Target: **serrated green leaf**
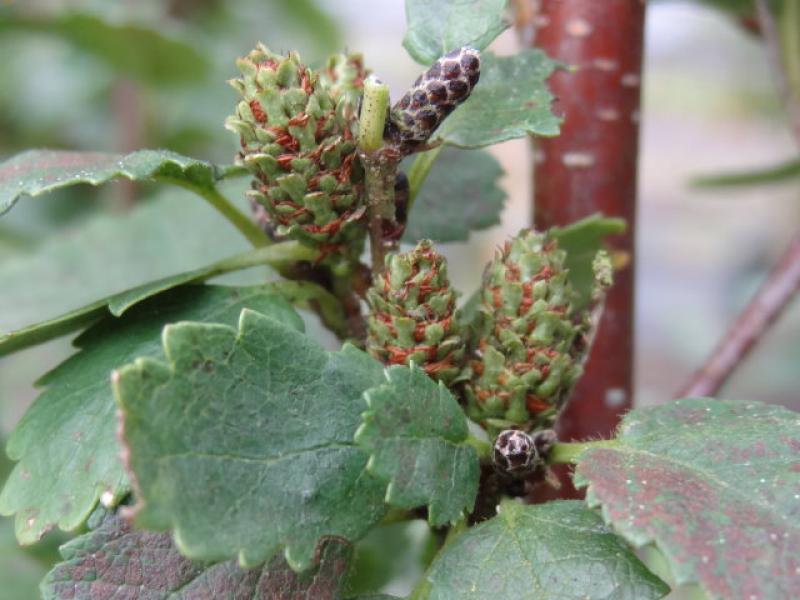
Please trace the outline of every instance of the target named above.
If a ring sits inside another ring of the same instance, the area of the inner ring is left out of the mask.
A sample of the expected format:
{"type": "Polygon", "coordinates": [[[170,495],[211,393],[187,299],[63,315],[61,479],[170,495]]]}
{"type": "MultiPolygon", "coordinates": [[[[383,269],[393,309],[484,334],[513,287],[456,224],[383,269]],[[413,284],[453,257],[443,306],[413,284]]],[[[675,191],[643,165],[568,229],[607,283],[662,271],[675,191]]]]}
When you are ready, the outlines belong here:
{"type": "Polygon", "coordinates": [[[410,244],[424,238],[439,242],[466,241],[471,231],[485,229],[500,223],[500,217],[506,197],[504,190],[497,183],[504,173],[499,162],[488,152],[481,150],[467,151],[448,147],[443,150],[436,160],[413,206],[403,240],[410,244]]]}
{"type": "Polygon", "coordinates": [[[796,182],[800,177],[800,161],[792,160],[776,166],[754,170],[744,170],[733,173],[700,176],[692,178],[691,183],[694,187],[704,188],[721,188],[766,185],[796,182]]]}
{"type": "Polygon", "coordinates": [[[46,576],[41,587],[45,600],[128,598],[145,598],[149,600],[188,600],[222,598],[264,600],[291,599],[340,600],[343,580],[351,554],[350,545],[341,540],[332,539],[322,543],[312,569],[302,574],[294,574],[282,558],[277,557],[261,568],[242,570],[233,560],[214,564],[193,562],[181,556],[168,534],[132,530],[128,522],[115,515],[106,519],[96,530],[79,537],[62,547],[64,561],[56,565],[46,576]]]}
{"type": "Polygon", "coordinates": [[[466,46],[482,50],[510,25],[504,18],[507,0],[406,0],[405,6],[408,29],[403,41],[403,45],[415,61],[427,66],[448,52],[466,46]]]}
{"type": "Polygon", "coordinates": [[[25,16],[6,9],[0,15],[0,33],[40,33],[58,37],[104,62],[114,71],[150,84],[173,85],[201,81],[205,78],[210,68],[210,64],[206,57],[187,42],[168,37],[158,31],[135,25],[111,24],[93,15],[71,12],[51,17],[25,16]]]}
{"type": "Polygon", "coordinates": [[[427,505],[429,522],[436,527],[457,520],[465,510],[470,511],[474,505],[480,473],[477,452],[466,441],[469,433],[466,418],[458,402],[442,383],[435,382],[418,366],[393,366],[386,370],[386,382],[367,391],[365,395],[369,409],[363,415],[363,424],[356,433],[356,441],[370,456],[367,469],[387,482],[386,501],[390,505],[409,509],[427,505]]]}
{"type": "Polygon", "coordinates": [[[554,227],[550,229],[551,235],[559,241],[559,247],[567,251],[566,266],[569,270],[569,279],[578,295],[575,305],[578,310],[592,304],[592,291],[594,287],[593,261],[598,251],[605,247],[604,241],[606,237],[623,233],[626,229],[626,224],[624,220],[619,218],[606,218],[599,214],[595,214],[563,227],[554,227]]]}
{"type": "Polygon", "coordinates": [[[483,54],[480,80],[467,101],[455,110],[442,124],[433,136],[448,144],[463,147],[482,147],[533,134],[548,136],[558,135],[560,119],[551,112],[552,95],[545,84],[557,65],[542,51],[535,49],[526,49],[514,56],[500,57],[488,52],[483,54]]]}
{"type": "Polygon", "coordinates": [[[49,529],[56,525],[65,530],[73,530],[85,521],[104,491],[117,499],[128,486],[119,456],[116,428],[115,406],[109,381],[111,371],[140,356],[161,356],[161,331],[165,324],[186,320],[235,324],[242,308],[251,307],[302,330],[302,321],[285,300],[268,285],[240,288],[189,286],[176,289],[138,305],[119,319],[108,318],[95,325],[77,339],[76,344],[81,350],[39,381],[45,388],[15,429],[7,446],[7,453],[15,460],[19,461],[0,495],[0,514],[16,514],[16,532],[21,544],[34,543],[49,529]]]}
{"type": "Polygon", "coordinates": [[[36,196],[58,189],[79,184],[99,185],[116,178],[124,178],[136,181],[160,181],[192,188],[210,188],[227,173],[226,169],[201,160],[191,158],[166,150],[140,150],[126,155],[109,153],[51,150],[27,150],[0,163],[0,215],[8,211],[22,195],[36,196]]]}
{"type": "Polygon", "coordinates": [[[497,516],[463,533],[443,549],[432,565],[428,575],[429,588],[425,600],[495,600],[499,598],[513,598],[521,600],[600,600],[645,600],[663,597],[670,589],[647,569],[618,537],[603,524],[601,518],[578,501],[558,501],[537,505],[527,505],[507,500],[501,506],[497,516]]]}
{"type": "Polygon", "coordinates": [[[0,295],[0,335],[21,330],[46,321],[56,320],[73,311],[79,312],[105,298],[152,281],[200,268],[231,254],[249,249],[247,242],[212,210],[186,192],[179,192],[139,206],[125,216],[98,215],[88,220],[77,229],[65,231],[44,242],[29,254],[0,263],[0,279],[3,291],[0,295]]]}
{"type": "Polygon", "coordinates": [[[797,569],[800,564],[800,474],[800,415],[779,406],[708,399],[686,399],[656,407],[632,410],[625,416],[617,439],[619,446],[591,449],[579,458],[575,479],[578,485],[588,485],[587,500],[590,506],[601,506],[604,517],[628,541],[638,547],[654,542],[665,556],[678,583],[699,583],[712,598],[754,597],[759,598],[795,598],[800,582],[797,569]]]}
{"type": "Polygon", "coordinates": [[[117,371],[114,387],[121,413],[122,437],[135,483],[138,525],[156,529],[173,528],[180,551],[194,559],[219,559],[237,556],[244,567],[258,564],[284,547],[288,563],[298,570],[309,566],[317,541],[324,536],[340,536],[352,541],[359,538],[384,515],[384,485],[366,472],[367,455],[352,442],[364,407],[361,393],[383,381],[381,364],[350,345],[332,354],[306,336],[256,312],[244,310],[238,328],[185,322],[165,328],[164,345],[168,363],[144,358],[117,371]]]}

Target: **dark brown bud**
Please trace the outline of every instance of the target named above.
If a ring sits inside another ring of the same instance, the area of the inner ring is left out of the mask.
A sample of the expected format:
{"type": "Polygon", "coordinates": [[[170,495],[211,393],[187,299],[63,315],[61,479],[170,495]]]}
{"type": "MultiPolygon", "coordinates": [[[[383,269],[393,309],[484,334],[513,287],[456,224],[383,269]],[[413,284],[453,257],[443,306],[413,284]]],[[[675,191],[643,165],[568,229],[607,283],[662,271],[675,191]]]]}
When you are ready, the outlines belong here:
{"type": "Polygon", "coordinates": [[[520,430],[505,430],[500,433],[496,439],[494,446],[493,458],[496,468],[501,472],[519,478],[524,477],[545,466],[547,457],[557,438],[554,430],[545,430],[537,432],[532,435],[520,430]]]}
{"type": "Polygon", "coordinates": [[[476,49],[465,47],[453,51],[439,59],[415,81],[414,85],[393,107],[387,125],[386,133],[388,138],[397,145],[404,155],[423,149],[425,143],[442,122],[457,106],[468,98],[480,77],[480,53],[476,49]]]}
{"type": "Polygon", "coordinates": [[[523,475],[530,472],[533,468],[532,464],[536,455],[532,437],[523,431],[517,430],[505,430],[498,435],[494,445],[494,462],[499,470],[514,475],[523,475]]]}

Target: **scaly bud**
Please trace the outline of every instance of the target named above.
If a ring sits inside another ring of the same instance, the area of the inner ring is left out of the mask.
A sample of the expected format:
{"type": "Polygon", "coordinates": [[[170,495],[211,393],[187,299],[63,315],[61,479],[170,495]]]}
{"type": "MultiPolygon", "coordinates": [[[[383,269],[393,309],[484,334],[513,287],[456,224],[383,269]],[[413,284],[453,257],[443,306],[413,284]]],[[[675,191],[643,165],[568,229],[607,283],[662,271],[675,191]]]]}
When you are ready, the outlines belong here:
{"type": "Polygon", "coordinates": [[[480,76],[480,52],[468,46],[451,52],[439,59],[415,81],[414,85],[391,110],[386,133],[388,138],[395,144],[404,155],[423,149],[425,143],[442,122],[455,108],[469,97],[480,76]]]}

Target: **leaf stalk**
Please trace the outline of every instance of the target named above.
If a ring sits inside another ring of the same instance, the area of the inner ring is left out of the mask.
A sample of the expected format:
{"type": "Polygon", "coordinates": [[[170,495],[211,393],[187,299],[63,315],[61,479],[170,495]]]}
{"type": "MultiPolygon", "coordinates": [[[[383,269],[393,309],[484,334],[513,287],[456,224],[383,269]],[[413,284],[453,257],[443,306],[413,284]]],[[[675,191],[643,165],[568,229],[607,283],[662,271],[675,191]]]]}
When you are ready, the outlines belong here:
{"type": "Polygon", "coordinates": [[[558,443],[553,446],[549,456],[549,464],[575,464],[583,453],[591,449],[600,448],[612,448],[617,447],[621,444],[616,440],[599,440],[595,441],[574,443],[558,443]]]}

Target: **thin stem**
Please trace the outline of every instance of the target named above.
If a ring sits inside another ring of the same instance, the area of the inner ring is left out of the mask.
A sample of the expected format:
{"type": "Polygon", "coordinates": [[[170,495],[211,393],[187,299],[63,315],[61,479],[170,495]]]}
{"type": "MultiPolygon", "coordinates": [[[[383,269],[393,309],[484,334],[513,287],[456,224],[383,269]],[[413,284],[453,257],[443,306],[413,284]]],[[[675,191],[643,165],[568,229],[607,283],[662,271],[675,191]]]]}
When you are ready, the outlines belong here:
{"type": "Polygon", "coordinates": [[[432,149],[417,155],[408,172],[409,188],[409,198],[407,212],[410,212],[421,188],[427,178],[432,167],[444,147],[442,144],[432,149]]]}
{"type": "Polygon", "coordinates": [[[576,463],[578,458],[586,451],[595,448],[613,448],[619,446],[618,440],[596,440],[598,441],[569,443],[558,443],[554,445],[549,454],[549,464],[572,464],[576,463]]]}
{"type": "Polygon", "coordinates": [[[301,244],[295,241],[285,241],[234,255],[216,262],[207,269],[208,275],[203,277],[206,279],[230,272],[262,265],[269,265],[279,270],[283,267],[298,261],[315,261],[319,256],[319,251],[301,244]]]}
{"type": "Polygon", "coordinates": [[[422,576],[417,584],[408,597],[407,600],[426,600],[429,595],[431,584],[427,577],[429,572],[429,568],[422,576]]]}
{"type": "Polygon", "coordinates": [[[458,537],[469,529],[469,526],[465,518],[461,518],[450,527],[448,531],[443,545],[440,551],[455,541],[458,537]]]}
{"type": "MultiPolygon", "coordinates": [[[[798,145],[800,145],[800,99],[792,86],[792,81],[799,74],[789,72],[782,45],[780,32],[774,16],[769,5],[769,0],[754,0],[761,30],[765,44],[768,58],[770,62],[778,91],[790,119],[792,130],[798,145]]],[[[791,35],[798,35],[797,29],[798,25],[792,26],[791,35]]],[[[785,0],[789,2],[797,2],[797,0],[785,0]]],[[[798,61],[792,61],[793,66],[798,61]]]]}
{"type": "Polygon", "coordinates": [[[359,120],[358,146],[361,151],[367,153],[377,152],[383,145],[383,139],[387,112],[390,98],[389,87],[374,76],[369,76],[365,81],[361,112],[359,120]]]}
{"type": "Polygon", "coordinates": [[[782,312],[792,298],[800,289],[800,233],[797,232],[781,258],[755,296],[726,333],[722,340],[713,351],[706,362],[680,391],[677,397],[704,396],[714,396],[782,312]]]}
{"type": "Polygon", "coordinates": [[[365,82],[359,126],[358,144],[359,154],[365,170],[365,188],[367,200],[373,273],[379,273],[383,268],[386,249],[384,238],[384,223],[393,224],[395,216],[394,195],[394,184],[400,158],[385,149],[383,137],[389,101],[389,86],[370,76],[365,82]]]}
{"type": "Polygon", "coordinates": [[[175,178],[159,177],[158,179],[187,189],[197,194],[207,201],[227,219],[254,247],[259,248],[272,244],[272,240],[249,217],[244,214],[227,198],[214,187],[205,187],[192,184],[175,178]]]}
{"type": "MultiPolygon", "coordinates": [[[[320,256],[317,251],[301,245],[295,241],[288,241],[230,256],[204,267],[187,272],[171,275],[156,281],[149,282],[94,302],[44,322],[40,322],[4,335],[0,332],[0,357],[67,334],[82,328],[96,321],[110,311],[114,316],[119,316],[130,307],[146,298],[180,285],[201,282],[228,273],[256,266],[269,265],[283,274],[288,266],[298,261],[314,261],[320,256]]],[[[319,311],[324,322],[323,307],[319,311]]],[[[332,312],[332,307],[324,309],[332,312]]]]}
{"type": "Polygon", "coordinates": [[[384,221],[394,222],[394,181],[397,169],[397,161],[382,153],[378,152],[367,155],[361,155],[365,170],[365,185],[368,202],[371,256],[373,273],[377,274],[383,269],[386,252],[384,237],[384,221]]]}

